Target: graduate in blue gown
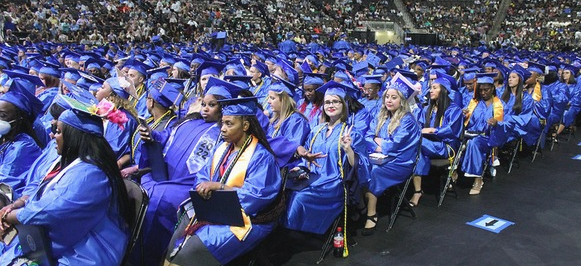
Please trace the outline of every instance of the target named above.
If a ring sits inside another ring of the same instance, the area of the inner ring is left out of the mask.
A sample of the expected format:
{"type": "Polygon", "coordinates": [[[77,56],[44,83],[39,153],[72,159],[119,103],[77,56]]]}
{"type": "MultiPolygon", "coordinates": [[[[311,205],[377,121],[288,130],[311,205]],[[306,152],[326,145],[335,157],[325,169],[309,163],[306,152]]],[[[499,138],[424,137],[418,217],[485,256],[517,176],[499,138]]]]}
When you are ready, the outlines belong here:
{"type": "Polygon", "coordinates": [[[212,224],[202,220],[196,219],[195,210],[190,207],[179,214],[181,219],[168,247],[168,253],[164,265],[186,266],[191,265],[224,265],[255,247],[272,232],[276,225],[276,219],[282,210],[281,200],[282,186],[279,168],[274,158],[274,153],[268,144],[266,137],[253,114],[256,114],[256,102],[252,99],[238,98],[224,101],[221,132],[225,141],[217,148],[201,171],[197,173],[197,182],[193,188],[204,198],[209,198],[218,190],[235,191],[240,201],[245,226],[240,227],[236,226],[212,224]]]}
{"type": "Polygon", "coordinates": [[[539,79],[543,79],[545,66],[529,63],[529,67],[528,69],[531,73],[531,77],[525,81],[526,92],[532,96],[533,103],[531,119],[526,128],[527,134],[523,135],[522,138],[526,145],[531,146],[535,145],[538,139],[541,138],[540,146],[541,150],[545,145],[544,137],[546,134],[546,126],[548,118],[549,118],[553,101],[551,92],[547,86],[540,84],[539,79]]]}
{"type": "Polygon", "coordinates": [[[579,69],[571,65],[565,65],[562,73],[561,80],[562,83],[565,84],[568,90],[568,103],[563,115],[562,121],[558,128],[557,134],[559,134],[567,127],[571,126],[575,120],[577,115],[581,109],[581,84],[577,84],[576,75],[579,69]]]}
{"type": "Polygon", "coordinates": [[[298,111],[302,113],[309,121],[311,128],[316,126],[319,122],[318,120],[322,111],[323,99],[324,95],[316,90],[325,83],[322,77],[325,74],[309,73],[304,72],[304,77],[302,91],[303,89],[303,98],[297,101],[297,107],[298,111]]]}
{"type": "Polygon", "coordinates": [[[4,182],[10,186],[15,190],[20,191],[25,184],[24,175],[41,152],[36,135],[32,128],[32,124],[35,119],[42,110],[43,104],[32,94],[25,88],[26,84],[22,81],[18,80],[13,80],[9,87],[9,91],[0,97],[0,182],[4,182]]]}
{"type": "Polygon", "coordinates": [[[506,138],[501,145],[528,134],[527,129],[533,114],[533,100],[531,96],[528,92],[524,92],[524,82],[531,77],[532,73],[516,64],[509,74],[505,87],[500,98],[503,102],[504,110],[504,121],[497,123],[503,130],[506,138]]]}
{"type": "Polygon", "coordinates": [[[442,78],[437,78],[432,83],[432,87],[429,96],[429,105],[424,108],[418,120],[419,124],[422,128],[422,135],[420,156],[416,167],[413,181],[415,191],[409,205],[417,206],[423,193],[421,184],[422,176],[428,176],[430,169],[431,158],[447,158],[451,160],[458,151],[460,143],[459,139],[463,130],[463,116],[462,111],[452,100],[449,93],[452,89],[449,80],[442,78]]]}
{"type": "Polygon", "coordinates": [[[344,99],[351,88],[331,80],[319,88],[320,92],[325,92],[323,119],[324,123],[312,129],[305,143],[305,148],[311,153],[319,156],[310,162],[306,159],[290,172],[301,170],[308,174],[308,179],[302,178],[293,181],[298,185],[289,192],[286,215],[282,217],[281,225],[288,229],[318,234],[323,234],[330,227],[334,220],[346,207],[345,202],[351,205],[357,204],[360,197],[360,188],[367,183],[369,165],[364,138],[353,126],[347,123],[347,111],[348,107],[344,99]]]}
{"type": "Polygon", "coordinates": [[[121,126],[114,123],[109,123],[106,119],[105,124],[105,136],[112,148],[116,156],[118,163],[120,169],[127,167],[131,160],[131,138],[136,129],[138,124],[136,111],[129,101],[130,94],[128,92],[130,84],[124,77],[114,77],[106,80],[100,90],[95,94],[98,101],[106,99],[113,103],[118,109],[125,113],[128,120],[121,126]]]}
{"type": "MultiPolygon", "coordinates": [[[[304,143],[310,131],[310,127],[308,121],[303,114],[297,111],[296,104],[292,98],[293,95],[296,88],[292,83],[282,79],[274,83],[269,86],[268,100],[267,101],[272,111],[272,115],[269,127],[266,133],[270,138],[274,138],[278,136],[282,136],[288,141],[298,146],[304,145],[304,143]]],[[[288,165],[281,165],[281,167],[285,167],[293,168],[298,162],[298,160],[294,160],[288,165]]]]}
{"type": "MultiPolygon", "coordinates": [[[[221,106],[217,101],[223,99],[237,98],[241,88],[233,84],[210,76],[206,92],[201,104],[201,114],[190,114],[170,128],[161,132],[154,131],[150,132],[152,140],[162,143],[164,159],[167,165],[168,180],[161,180],[149,173],[142,177],[141,182],[150,197],[150,202],[143,225],[142,232],[143,236],[145,265],[155,264],[161,261],[163,253],[170,239],[177,221],[176,212],[180,204],[189,197],[188,192],[196,182],[197,174],[205,165],[213,150],[219,141],[220,128],[217,123],[221,117],[221,106]]],[[[142,147],[142,159],[139,168],[145,168],[149,166],[150,157],[142,147]]],[[[145,131],[140,127],[142,138],[148,138],[149,131],[145,131]]]]}
{"type": "MultiPolygon", "coordinates": [[[[52,259],[60,265],[120,265],[128,242],[128,231],[127,224],[130,219],[126,189],[118,170],[113,152],[103,137],[103,123],[101,118],[88,113],[87,107],[73,111],[69,109],[60,115],[55,137],[58,153],[62,155],[61,167],[46,176],[36,190],[26,201],[20,200],[2,209],[2,221],[1,234],[7,229],[7,225],[23,224],[41,226],[47,231],[52,250],[52,259]]],[[[0,258],[0,265],[7,265],[13,258],[23,255],[16,238],[7,248],[0,258]]]]}
{"type": "Polygon", "coordinates": [[[267,65],[259,61],[253,64],[249,70],[249,75],[252,76],[251,83],[252,81],[252,85],[249,89],[253,94],[254,96],[258,97],[258,101],[263,107],[266,106],[266,100],[268,93],[268,88],[272,82],[269,71],[267,65]]]}
{"type": "MultiPolygon", "coordinates": [[[[464,123],[466,131],[471,132],[478,135],[471,138],[467,143],[466,149],[462,163],[462,169],[467,177],[474,177],[475,179],[472,189],[469,193],[473,195],[479,194],[483,184],[483,164],[486,163],[487,155],[491,153],[493,147],[497,147],[501,145],[506,137],[501,127],[496,126],[504,119],[504,106],[501,100],[495,95],[494,80],[493,76],[498,75],[494,72],[489,74],[477,74],[477,84],[475,90],[475,97],[463,111],[464,115],[464,123]]],[[[465,135],[466,139],[472,136],[465,135]]]]}
{"type": "Polygon", "coordinates": [[[366,194],[367,198],[367,218],[362,234],[367,235],[373,234],[378,221],[377,210],[377,198],[383,194],[388,188],[404,182],[411,174],[416,161],[421,138],[420,127],[411,112],[408,100],[414,95],[413,84],[399,73],[391,80],[391,84],[386,90],[382,96],[383,105],[378,116],[372,121],[371,126],[365,137],[368,151],[388,155],[388,161],[380,165],[373,165],[370,173],[369,190],[366,194]]]}
{"type": "Polygon", "coordinates": [[[382,104],[380,95],[378,94],[381,87],[381,75],[364,75],[363,78],[365,78],[364,84],[364,88],[365,94],[363,98],[359,100],[365,107],[367,111],[372,117],[376,117],[379,113],[382,104]]]}

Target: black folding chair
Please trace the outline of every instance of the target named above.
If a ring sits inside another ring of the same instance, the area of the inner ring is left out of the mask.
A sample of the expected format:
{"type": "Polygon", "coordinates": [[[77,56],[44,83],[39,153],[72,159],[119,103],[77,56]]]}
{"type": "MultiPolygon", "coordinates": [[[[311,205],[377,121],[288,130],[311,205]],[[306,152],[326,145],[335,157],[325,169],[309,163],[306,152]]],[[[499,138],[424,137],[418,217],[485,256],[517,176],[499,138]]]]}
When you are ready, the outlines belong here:
{"type": "MultiPolygon", "coordinates": [[[[123,179],[126,187],[130,205],[131,210],[134,216],[129,226],[131,234],[128,243],[121,265],[127,266],[129,265],[128,260],[132,251],[136,244],[138,239],[140,239],[142,224],[144,220],[146,212],[149,202],[149,197],[146,192],[141,185],[133,181],[128,179],[123,179]]],[[[140,259],[140,264],[138,265],[143,265],[143,250],[141,250],[139,255],[140,259]]]]}

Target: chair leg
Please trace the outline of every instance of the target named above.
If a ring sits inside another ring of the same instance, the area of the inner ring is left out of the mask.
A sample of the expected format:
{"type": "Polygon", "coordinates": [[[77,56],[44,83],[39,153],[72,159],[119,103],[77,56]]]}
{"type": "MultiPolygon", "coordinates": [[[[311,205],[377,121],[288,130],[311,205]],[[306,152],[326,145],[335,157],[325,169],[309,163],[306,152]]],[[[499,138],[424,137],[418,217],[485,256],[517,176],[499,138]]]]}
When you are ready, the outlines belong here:
{"type": "MultiPolygon", "coordinates": [[[[513,166],[515,163],[518,164],[519,164],[518,161],[515,161],[517,156],[519,147],[522,143],[522,139],[519,139],[517,142],[512,154],[510,163],[509,164],[508,172],[506,173],[510,174],[513,166]]],[[[519,167],[520,169],[520,164],[519,167]]]]}
{"type": "MultiPolygon", "coordinates": [[[[405,201],[405,205],[407,205],[407,209],[410,213],[413,219],[414,218],[416,217],[415,211],[409,207],[409,201],[405,198],[405,194],[413,177],[413,173],[412,176],[407,179],[403,188],[400,192],[396,190],[396,197],[399,193],[398,200],[394,209],[390,214],[390,222],[386,231],[387,233],[392,228],[398,215],[402,205],[405,201]]],[[[389,205],[392,206],[392,204],[389,205]]]]}
{"type": "Polygon", "coordinates": [[[538,154],[540,153],[542,157],[542,151],[540,150],[540,146],[542,139],[543,141],[544,136],[545,135],[541,134],[538,139],[536,143],[535,150],[533,152],[533,156],[531,162],[534,162],[538,154]]]}
{"type": "Polygon", "coordinates": [[[322,247],[320,256],[316,264],[320,264],[325,258],[328,252],[331,247],[331,245],[335,231],[341,219],[342,215],[339,215],[335,220],[328,234],[327,238],[322,247]]]}

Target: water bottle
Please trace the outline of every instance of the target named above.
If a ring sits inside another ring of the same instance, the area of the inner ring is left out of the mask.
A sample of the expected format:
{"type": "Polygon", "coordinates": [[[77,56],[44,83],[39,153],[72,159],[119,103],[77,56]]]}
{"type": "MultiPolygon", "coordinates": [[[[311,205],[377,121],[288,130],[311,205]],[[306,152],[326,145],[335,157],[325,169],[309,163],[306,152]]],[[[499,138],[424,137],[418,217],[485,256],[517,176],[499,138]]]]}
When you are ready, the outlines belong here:
{"type": "Polygon", "coordinates": [[[343,257],[344,243],[344,236],[341,227],[338,227],[333,239],[334,249],[333,253],[335,257],[339,257],[341,258],[343,257]]]}

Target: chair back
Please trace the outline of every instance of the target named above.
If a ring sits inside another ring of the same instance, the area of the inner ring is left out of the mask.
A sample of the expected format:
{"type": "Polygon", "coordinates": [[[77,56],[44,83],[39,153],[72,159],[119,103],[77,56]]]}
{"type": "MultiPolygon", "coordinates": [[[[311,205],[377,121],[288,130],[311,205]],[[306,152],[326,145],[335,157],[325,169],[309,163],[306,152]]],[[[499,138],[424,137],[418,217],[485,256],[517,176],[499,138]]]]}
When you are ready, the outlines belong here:
{"type": "MultiPolygon", "coordinates": [[[[124,179],[124,184],[125,184],[129,201],[129,206],[130,210],[133,214],[133,220],[129,223],[130,232],[130,236],[124,257],[121,265],[126,265],[130,255],[138,240],[141,232],[142,224],[144,220],[146,212],[149,202],[149,197],[146,192],[141,185],[129,179],[124,179]]],[[[142,256],[143,254],[139,255],[142,256]]]]}

